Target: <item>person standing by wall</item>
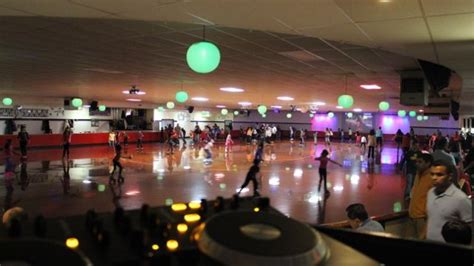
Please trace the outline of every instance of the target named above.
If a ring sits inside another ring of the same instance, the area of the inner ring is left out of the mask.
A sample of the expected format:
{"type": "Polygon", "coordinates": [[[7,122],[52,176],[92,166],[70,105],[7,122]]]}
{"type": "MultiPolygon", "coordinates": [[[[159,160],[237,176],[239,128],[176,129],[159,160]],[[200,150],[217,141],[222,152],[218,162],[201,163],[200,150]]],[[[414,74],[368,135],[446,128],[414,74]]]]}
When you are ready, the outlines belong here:
{"type": "Polygon", "coordinates": [[[109,146],[114,147],[115,145],[115,133],[112,129],[109,133],[109,134],[108,138],[109,146]]]}
{"type": "Polygon", "coordinates": [[[19,141],[22,159],[26,159],[27,157],[27,148],[30,138],[28,132],[26,131],[26,127],[25,125],[21,125],[20,130],[17,137],[19,141]]]}
{"type": "Polygon", "coordinates": [[[138,131],[137,136],[137,149],[138,149],[142,150],[143,148],[143,141],[144,135],[142,131],[140,131],[142,130],[138,131]]]}
{"type": "Polygon", "coordinates": [[[64,130],[63,135],[63,153],[62,157],[64,160],[65,156],[69,161],[70,151],[70,146],[72,138],[72,130],[68,127],[67,126],[64,130]]]}

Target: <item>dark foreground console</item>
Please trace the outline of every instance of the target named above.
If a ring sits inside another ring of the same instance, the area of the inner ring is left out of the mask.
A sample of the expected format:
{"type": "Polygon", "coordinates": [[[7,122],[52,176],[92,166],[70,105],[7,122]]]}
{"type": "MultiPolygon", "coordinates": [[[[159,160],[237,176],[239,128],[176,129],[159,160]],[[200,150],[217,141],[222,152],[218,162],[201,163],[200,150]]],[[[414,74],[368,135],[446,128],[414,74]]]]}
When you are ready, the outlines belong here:
{"type": "Polygon", "coordinates": [[[300,222],[288,218],[270,206],[268,198],[240,198],[224,199],[219,197],[215,200],[176,204],[154,208],[145,205],[139,210],[125,211],[119,207],[112,213],[96,213],[92,210],[81,216],[52,219],[37,217],[23,220],[21,211],[13,210],[7,216],[7,225],[0,227],[0,264],[19,263],[34,265],[319,265],[378,265],[374,260],[300,222]]]}

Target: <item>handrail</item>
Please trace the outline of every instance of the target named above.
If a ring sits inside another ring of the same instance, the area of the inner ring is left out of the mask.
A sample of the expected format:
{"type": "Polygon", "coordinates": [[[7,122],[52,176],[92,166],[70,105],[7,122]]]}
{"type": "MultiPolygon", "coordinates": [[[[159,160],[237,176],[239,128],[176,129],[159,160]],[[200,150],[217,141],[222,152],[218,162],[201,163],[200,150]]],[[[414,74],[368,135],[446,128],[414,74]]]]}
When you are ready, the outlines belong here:
{"type": "MultiPolygon", "coordinates": [[[[404,218],[408,217],[408,212],[409,211],[405,210],[404,211],[393,213],[378,216],[374,216],[370,218],[372,219],[379,222],[383,224],[387,222],[404,218]]],[[[339,222],[326,223],[320,225],[333,228],[349,228],[350,226],[348,219],[343,221],[337,221],[339,222]]]]}

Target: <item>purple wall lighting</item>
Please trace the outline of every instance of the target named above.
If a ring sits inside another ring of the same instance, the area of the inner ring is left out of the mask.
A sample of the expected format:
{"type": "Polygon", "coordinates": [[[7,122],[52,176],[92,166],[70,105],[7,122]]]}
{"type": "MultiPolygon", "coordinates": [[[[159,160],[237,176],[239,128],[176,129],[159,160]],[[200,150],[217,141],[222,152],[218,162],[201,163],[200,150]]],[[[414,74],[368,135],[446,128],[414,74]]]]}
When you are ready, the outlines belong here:
{"type": "Polygon", "coordinates": [[[395,134],[399,128],[403,133],[409,132],[410,128],[410,122],[408,117],[401,118],[396,115],[389,115],[381,114],[378,116],[377,123],[377,127],[380,126],[382,127],[382,131],[386,134],[395,134]]]}
{"type": "Polygon", "coordinates": [[[323,131],[327,128],[331,128],[335,132],[338,128],[338,124],[339,114],[335,112],[335,116],[331,118],[328,117],[327,114],[315,114],[313,118],[311,120],[312,125],[311,126],[311,130],[316,131],[323,131]]]}

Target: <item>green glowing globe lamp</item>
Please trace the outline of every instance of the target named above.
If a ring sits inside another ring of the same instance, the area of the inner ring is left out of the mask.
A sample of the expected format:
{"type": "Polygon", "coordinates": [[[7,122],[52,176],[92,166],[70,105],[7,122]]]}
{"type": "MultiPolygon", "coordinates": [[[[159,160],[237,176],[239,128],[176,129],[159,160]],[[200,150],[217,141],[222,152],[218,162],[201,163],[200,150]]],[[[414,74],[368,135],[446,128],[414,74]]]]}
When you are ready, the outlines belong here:
{"type": "Polygon", "coordinates": [[[425,120],[425,121],[429,119],[429,117],[427,116],[423,116],[423,120],[425,120]]]}
{"type": "Polygon", "coordinates": [[[345,95],[347,94],[339,96],[338,101],[338,105],[343,107],[344,108],[349,108],[353,106],[354,102],[354,100],[352,96],[350,95],[345,95]]]}
{"type": "Polygon", "coordinates": [[[175,103],[171,101],[170,101],[166,103],[166,107],[169,109],[173,109],[175,107],[175,103]]]}
{"type": "Polygon", "coordinates": [[[102,112],[106,110],[106,106],[104,105],[99,105],[98,109],[100,109],[98,110],[102,112]]]}
{"type": "Polygon", "coordinates": [[[379,109],[382,111],[386,111],[390,108],[390,104],[389,103],[385,101],[381,101],[379,104],[379,109]]]}
{"type": "Polygon", "coordinates": [[[235,111],[232,113],[236,116],[239,115],[239,111],[235,111]]]}
{"type": "Polygon", "coordinates": [[[260,114],[265,114],[267,111],[267,107],[265,105],[261,105],[257,107],[259,108],[257,109],[260,114]]]}
{"type": "Polygon", "coordinates": [[[404,117],[406,116],[406,111],[404,110],[399,110],[397,114],[398,114],[398,116],[403,118],[404,117]]]}
{"type": "Polygon", "coordinates": [[[393,205],[393,211],[396,212],[401,212],[402,210],[402,206],[401,202],[395,202],[393,205]]]}
{"type": "Polygon", "coordinates": [[[228,110],[224,108],[225,109],[221,109],[221,114],[223,115],[227,115],[228,114],[228,110]]]}
{"type": "Polygon", "coordinates": [[[13,104],[13,100],[11,98],[7,97],[4,97],[2,101],[3,105],[7,106],[11,106],[13,104]]]}
{"type": "Polygon", "coordinates": [[[177,102],[182,103],[186,102],[188,100],[188,96],[187,92],[183,91],[179,91],[177,92],[175,97],[177,102]]]}
{"type": "Polygon", "coordinates": [[[409,116],[411,117],[415,117],[416,115],[416,111],[409,111],[409,116]]]}
{"type": "Polygon", "coordinates": [[[194,71],[198,73],[204,74],[209,73],[215,70],[219,65],[221,56],[218,47],[212,43],[206,41],[202,41],[193,44],[188,48],[186,57],[188,66],[194,71]]]}
{"type": "Polygon", "coordinates": [[[292,118],[292,114],[291,113],[287,113],[286,116],[288,119],[292,118]]]}
{"type": "Polygon", "coordinates": [[[423,121],[423,116],[419,115],[416,117],[417,121],[423,121]]]}
{"type": "Polygon", "coordinates": [[[82,106],[83,104],[83,103],[82,99],[78,98],[73,98],[72,101],[72,105],[77,108],[82,106]]]}

